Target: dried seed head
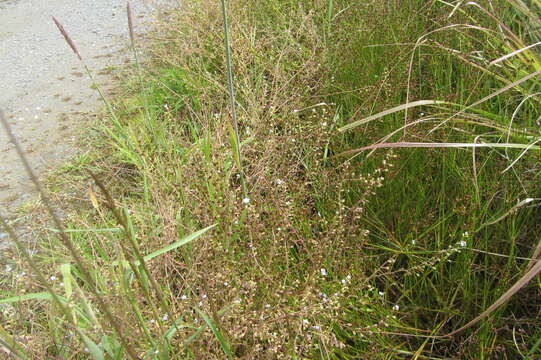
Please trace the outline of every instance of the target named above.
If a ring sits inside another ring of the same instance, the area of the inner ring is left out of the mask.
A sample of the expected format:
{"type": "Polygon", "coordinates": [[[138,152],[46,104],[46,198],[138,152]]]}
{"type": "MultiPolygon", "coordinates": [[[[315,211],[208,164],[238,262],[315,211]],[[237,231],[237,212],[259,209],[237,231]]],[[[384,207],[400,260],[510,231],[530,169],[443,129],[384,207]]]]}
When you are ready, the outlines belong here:
{"type": "Polygon", "coordinates": [[[133,21],[132,10],[130,2],[128,2],[127,5],[127,15],[128,21],[129,33],[132,44],[132,47],[135,43],[135,39],[134,32],[133,21]]]}
{"type": "Polygon", "coordinates": [[[55,24],[65,39],[66,41],[73,51],[76,54],[80,61],[82,61],[82,58],[77,49],[74,42],[72,40],[60,22],[53,16],[52,17],[52,18],[55,24]]]}

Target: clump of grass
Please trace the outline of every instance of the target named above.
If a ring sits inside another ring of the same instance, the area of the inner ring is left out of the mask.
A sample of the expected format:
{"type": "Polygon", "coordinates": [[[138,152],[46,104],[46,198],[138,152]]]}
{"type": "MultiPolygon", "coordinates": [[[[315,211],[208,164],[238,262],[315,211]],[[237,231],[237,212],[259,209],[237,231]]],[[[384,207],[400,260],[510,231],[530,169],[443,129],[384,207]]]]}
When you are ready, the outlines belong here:
{"type": "MultiPolygon", "coordinates": [[[[85,179],[101,190],[82,186],[74,192],[88,194],[69,215],[65,231],[90,267],[100,293],[109,303],[135,355],[144,358],[246,358],[253,359],[298,358],[348,359],[359,358],[447,358],[536,357],[539,352],[538,288],[525,285],[519,296],[509,297],[522,272],[531,278],[539,268],[537,201],[539,174],[534,126],[537,78],[524,68],[536,63],[511,61],[507,54],[535,59],[527,40],[534,35],[523,20],[532,14],[512,2],[513,7],[494,2],[490,15],[472,3],[410,1],[354,3],[261,0],[244,2],[226,2],[184,4],[162,24],[148,64],[136,64],[137,73],[126,81],[126,92],[111,103],[112,117],[96,127],[102,136],[98,152],[61,176],[85,179]],[[490,315],[468,329],[468,323],[489,308],[490,315]],[[510,301],[493,312],[490,306],[501,298],[510,301]],[[498,59],[499,68],[491,68],[489,59],[498,59]],[[203,240],[192,241],[215,225],[203,240]],[[231,142],[231,123],[238,128],[231,142]]],[[[96,311],[92,289],[50,231],[37,256],[45,272],[63,277],[64,287],[52,282],[74,306],[69,318],[44,298],[43,284],[30,279],[26,285],[13,274],[13,283],[33,291],[27,297],[9,292],[10,312],[5,332],[31,337],[30,357],[71,356],[86,345],[92,356],[123,359],[127,351],[101,311],[96,311]],[[80,341],[61,330],[67,322],[84,330],[80,341]],[[25,317],[31,329],[13,321],[25,317]]],[[[58,193],[58,203],[75,202],[67,193],[58,193]]],[[[12,336],[4,342],[18,352],[12,336]]]]}

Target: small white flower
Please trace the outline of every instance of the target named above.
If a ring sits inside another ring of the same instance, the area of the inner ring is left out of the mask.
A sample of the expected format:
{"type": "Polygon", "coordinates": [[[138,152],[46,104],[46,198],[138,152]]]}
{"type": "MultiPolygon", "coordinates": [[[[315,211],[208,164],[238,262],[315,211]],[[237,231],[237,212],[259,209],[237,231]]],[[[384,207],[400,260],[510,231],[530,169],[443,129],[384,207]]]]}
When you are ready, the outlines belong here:
{"type": "Polygon", "coordinates": [[[149,320],[150,325],[151,324],[154,324],[156,322],[154,321],[156,320],[153,319],[149,320]]]}
{"type": "Polygon", "coordinates": [[[270,308],[270,304],[265,304],[265,306],[264,306],[266,309],[270,308]]]}
{"type": "Polygon", "coordinates": [[[229,284],[228,282],[227,282],[225,282],[223,283],[226,288],[229,284]]]}
{"type": "Polygon", "coordinates": [[[466,247],[467,244],[466,241],[462,240],[458,243],[460,247],[466,247]]]}
{"type": "Polygon", "coordinates": [[[326,127],[327,126],[327,122],[323,122],[322,125],[324,127],[326,127]]]}
{"type": "Polygon", "coordinates": [[[250,198],[247,197],[245,198],[241,201],[245,204],[249,204],[250,202],[250,198]]]}
{"type": "Polygon", "coordinates": [[[64,283],[62,282],[61,281],[59,285],[62,287],[64,286],[64,283]]]}
{"type": "Polygon", "coordinates": [[[182,295],[181,298],[181,300],[187,300],[188,299],[187,295],[182,295]]]}
{"type": "Polygon", "coordinates": [[[526,205],[526,203],[529,203],[535,200],[534,198],[527,198],[523,201],[526,205]]]}
{"type": "Polygon", "coordinates": [[[378,295],[383,297],[384,296],[384,292],[382,291],[378,291],[378,295]]]}
{"type": "Polygon", "coordinates": [[[235,298],[234,303],[239,304],[243,301],[240,299],[236,299],[235,298]]]}
{"type": "Polygon", "coordinates": [[[12,269],[11,265],[6,265],[5,268],[5,272],[8,273],[12,271],[12,269]]]}
{"type": "Polygon", "coordinates": [[[465,231],[462,235],[462,237],[468,237],[469,236],[469,232],[465,231]]]}
{"type": "Polygon", "coordinates": [[[308,325],[309,323],[310,322],[306,319],[303,319],[302,321],[304,325],[308,325]]]}
{"type": "Polygon", "coordinates": [[[159,350],[155,350],[154,353],[155,355],[159,354],[159,350]]]}
{"type": "Polygon", "coordinates": [[[206,293],[205,295],[204,293],[202,296],[202,299],[206,299],[207,297],[206,293]]]}
{"type": "Polygon", "coordinates": [[[316,331],[321,331],[321,327],[316,325],[315,325],[311,327],[313,328],[312,329],[316,331]]]}
{"type": "Polygon", "coordinates": [[[347,282],[345,279],[342,279],[341,282],[344,286],[347,282]]]}
{"type": "Polygon", "coordinates": [[[393,310],[395,311],[399,311],[400,308],[398,304],[396,304],[393,306],[393,310]]]}
{"type": "Polygon", "coordinates": [[[351,275],[347,275],[346,278],[346,280],[349,280],[347,281],[351,280],[351,275]]]}
{"type": "Polygon", "coordinates": [[[57,280],[56,275],[55,277],[54,275],[50,277],[50,280],[53,281],[57,280]]]}
{"type": "Polygon", "coordinates": [[[414,245],[416,244],[416,240],[411,240],[411,244],[414,245]]]}
{"type": "Polygon", "coordinates": [[[321,268],[320,271],[321,275],[325,277],[326,275],[327,277],[327,272],[325,268],[321,268]]]}
{"type": "Polygon", "coordinates": [[[284,184],[284,181],[280,179],[276,179],[275,181],[277,185],[281,185],[284,184]]]}
{"type": "Polygon", "coordinates": [[[164,314],[166,315],[163,315],[162,319],[163,321],[167,321],[169,319],[168,314],[164,314]]]}

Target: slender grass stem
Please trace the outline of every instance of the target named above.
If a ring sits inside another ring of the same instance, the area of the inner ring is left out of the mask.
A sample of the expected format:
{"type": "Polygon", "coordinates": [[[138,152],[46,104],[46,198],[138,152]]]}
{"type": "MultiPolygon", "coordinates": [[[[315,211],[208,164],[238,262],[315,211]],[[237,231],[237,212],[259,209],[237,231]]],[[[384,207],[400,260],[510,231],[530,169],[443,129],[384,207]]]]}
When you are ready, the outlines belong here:
{"type": "Polygon", "coordinates": [[[228,88],[230,107],[231,109],[232,123],[234,134],[235,145],[233,151],[237,153],[235,155],[239,169],[240,178],[243,189],[244,195],[246,195],[247,191],[244,172],[242,167],[241,144],[238,127],[238,122],[236,110],[236,102],[234,85],[233,80],[233,75],[232,58],[229,37],[229,28],[226,2],[225,0],[221,0],[223,21],[224,43],[226,58],[226,65],[228,88]]]}

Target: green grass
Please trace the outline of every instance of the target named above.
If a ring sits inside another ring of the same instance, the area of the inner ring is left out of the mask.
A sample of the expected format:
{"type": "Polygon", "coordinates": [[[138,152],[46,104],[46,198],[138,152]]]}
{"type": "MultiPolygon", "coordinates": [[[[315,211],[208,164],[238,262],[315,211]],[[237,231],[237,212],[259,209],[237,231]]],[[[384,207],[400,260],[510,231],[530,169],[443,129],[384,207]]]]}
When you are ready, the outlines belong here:
{"type": "Polygon", "coordinates": [[[58,225],[42,229],[37,254],[33,256],[45,279],[34,278],[20,251],[11,251],[12,269],[1,283],[2,341],[28,358],[157,359],[449,359],[539,358],[540,354],[539,279],[535,278],[475,325],[461,329],[497,301],[528,271],[541,235],[539,220],[539,76],[525,77],[539,70],[539,47],[533,47],[494,64],[490,62],[539,41],[535,26],[539,2],[493,1],[489,12],[469,4],[454,7],[442,1],[258,1],[228,3],[231,67],[224,51],[222,3],[195,2],[171,13],[151,48],[151,60],[126,75],[124,92],[110,102],[111,112],[97,122],[91,141],[96,150],[61,168],[47,184],[53,201],[67,212],[65,237],[58,237],[58,225]],[[452,143],[482,143],[487,147],[440,148],[452,143]],[[411,143],[433,143],[429,148],[403,148],[411,143]],[[76,262],[65,248],[66,244],[81,256],[76,262]],[[380,113],[403,104],[399,111],[380,113]],[[420,107],[410,103],[430,99],[420,107]]]}

